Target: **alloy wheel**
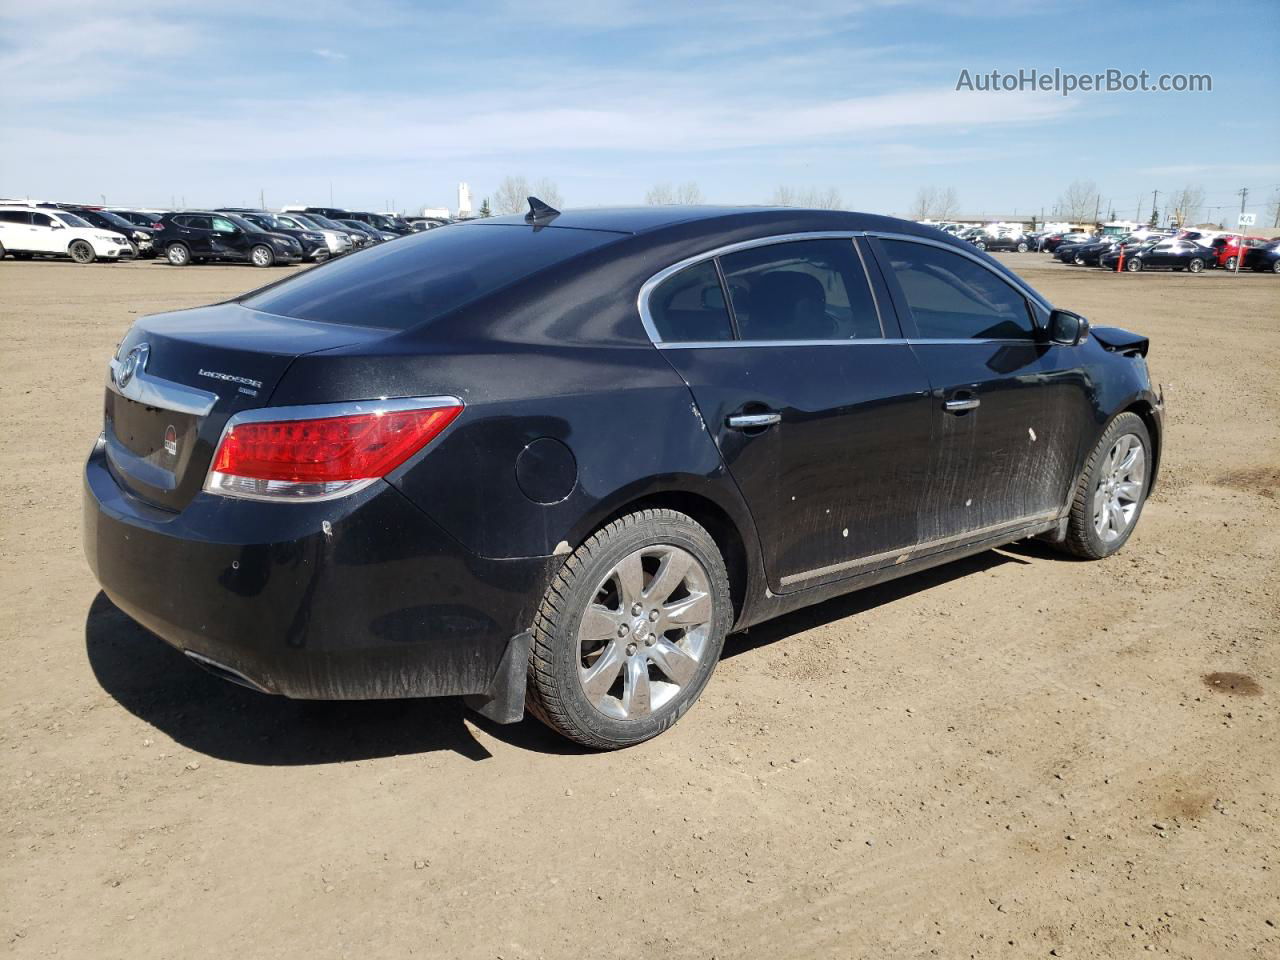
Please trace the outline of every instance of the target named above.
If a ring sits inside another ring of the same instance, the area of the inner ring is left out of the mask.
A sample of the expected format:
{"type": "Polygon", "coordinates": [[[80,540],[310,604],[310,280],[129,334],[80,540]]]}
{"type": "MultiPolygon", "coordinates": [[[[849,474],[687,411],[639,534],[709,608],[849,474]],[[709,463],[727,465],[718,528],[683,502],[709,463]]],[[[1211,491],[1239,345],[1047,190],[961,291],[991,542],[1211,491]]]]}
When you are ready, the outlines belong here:
{"type": "Polygon", "coordinates": [[[76,263],[83,264],[87,264],[93,261],[94,257],[94,252],[91,246],[85,241],[76,241],[71,246],[69,251],[72,258],[76,263]]]}
{"type": "Polygon", "coordinates": [[[600,581],[578,629],[578,678],[589,703],[602,714],[621,721],[643,718],[662,709],[695,680],[711,637],[713,606],[708,573],[691,553],[675,545],[659,544],[640,548],[625,557],[600,581]]]}
{"type": "Polygon", "coordinates": [[[251,255],[253,264],[259,267],[265,267],[270,266],[272,259],[272,255],[270,250],[263,246],[257,246],[252,251],[251,255]]]}
{"type": "Polygon", "coordinates": [[[1145,482],[1146,454],[1142,441],[1135,434],[1124,434],[1116,440],[1106,458],[1101,464],[1093,498],[1093,520],[1095,531],[1104,543],[1112,543],[1124,535],[1134,520],[1140,505],[1145,482]]]}

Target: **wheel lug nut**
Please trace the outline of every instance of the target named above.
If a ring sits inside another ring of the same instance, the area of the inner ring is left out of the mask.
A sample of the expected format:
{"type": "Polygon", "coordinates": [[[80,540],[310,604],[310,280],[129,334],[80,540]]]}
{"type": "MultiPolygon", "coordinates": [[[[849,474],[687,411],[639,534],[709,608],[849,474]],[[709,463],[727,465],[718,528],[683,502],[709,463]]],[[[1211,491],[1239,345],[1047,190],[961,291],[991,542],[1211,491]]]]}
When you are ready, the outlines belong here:
{"type": "Polygon", "coordinates": [[[628,656],[633,656],[637,651],[637,645],[633,643],[627,645],[626,651],[628,656]]]}
{"type": "Polygon", "coordinates": [[[646,646],[651,646],[655,644],[656,639],[654,635],[650,634],[645,640],[646,646]]]}
{"type": "Polygon", "coordinates": [[[637,602],[638,603],[633,604],[632,611],[631,611],[633,616],[637,616],[641,614],[643,609],[641,604],[637,602]]]}
{"type": "Polygon", "coordinates": [[[659,611],[655,609],[649,612],[648,618],[650,622],[656,622],[659,617],[659,611]]]}
{"type": "Polygon", "coordinates": [[[621,637],[625,636],[629,631],[629,627],[625,624],[621,624],[618,628],[618,636],[621,637]]]}

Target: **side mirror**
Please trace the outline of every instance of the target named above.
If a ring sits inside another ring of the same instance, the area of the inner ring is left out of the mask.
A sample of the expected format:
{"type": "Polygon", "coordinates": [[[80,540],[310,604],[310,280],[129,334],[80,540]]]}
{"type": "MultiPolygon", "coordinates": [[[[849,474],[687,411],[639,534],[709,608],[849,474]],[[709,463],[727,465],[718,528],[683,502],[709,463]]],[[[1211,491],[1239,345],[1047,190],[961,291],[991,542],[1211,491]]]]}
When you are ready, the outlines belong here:
{"type": "Polygon", "coordinates": [[[61,229],[65,229],[65,225],[60,221],[56,219],[53,219],[50,225],[52,229],[57,230],[61,229]]]}
{"type": "Polygon", "coordinates": [[[1064,345],[1075,345],[1080,343],[1088,333],[1089,325],[1087,319],[1069,311],[1054,309],[1049,318],[1047,334],[1050,341],[1064,345]]]}

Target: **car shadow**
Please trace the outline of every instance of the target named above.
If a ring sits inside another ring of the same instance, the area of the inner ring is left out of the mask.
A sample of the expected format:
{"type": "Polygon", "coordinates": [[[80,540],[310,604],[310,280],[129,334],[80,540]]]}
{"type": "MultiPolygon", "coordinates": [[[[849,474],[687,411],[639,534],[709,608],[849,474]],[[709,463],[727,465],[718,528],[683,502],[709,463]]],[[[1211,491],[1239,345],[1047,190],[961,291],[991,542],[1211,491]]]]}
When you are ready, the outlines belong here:
{"type": "MultiPolygon", "coordinates": [[[[562,738],[531,717],[512,725],[496,724],[467,710],[460,698],[354,701],[300,701],[258,693],[209,674],[119,610],[101,591],[90,605],[85,622],[86,653],[97,682],[126,710],[188,749],[229,762],[266,766],[316,765],[448,750],[478,762],[493,755],[473,734],[470,725],[516,748],[547,754],[572,755],[592,752],[562,738]]],[[[735,657],[816,627],[862,613],[944,583],[1012,562],[1030,563],[1007,552],[987,552],[815,605],[728,637],[723,657],[735,657]]]]}

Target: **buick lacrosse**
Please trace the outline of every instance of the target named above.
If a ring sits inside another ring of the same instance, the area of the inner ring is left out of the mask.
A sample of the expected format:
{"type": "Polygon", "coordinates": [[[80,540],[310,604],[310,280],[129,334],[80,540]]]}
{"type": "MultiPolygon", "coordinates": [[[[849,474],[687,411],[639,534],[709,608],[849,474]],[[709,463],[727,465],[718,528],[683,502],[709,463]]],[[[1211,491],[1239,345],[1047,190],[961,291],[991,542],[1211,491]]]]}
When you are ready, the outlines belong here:
{"type": "Polygon", "coordinates": [[[668,729],[701,695],[729,633],[809,604],[1023,538],[1040,537],[1079,557],[1104,559],[1131,536],[1160,464],[1162,400],[1148,379],[1146,339],[1057,308],[982,250],[928,227],[886,217],[829,211],[688,207],[558,212],[532,199],[530,214],[450,225],[328,263],[227,302],[138,319],[110,361],[102,432],[85,465],[85,552],[104,591],[118,607],[211,672],[257,690],[297,698],[342,699],[459,695],[496,722],[517,722],[527,710],[572,740],[603,749],[635,744],[668,729]]]}

